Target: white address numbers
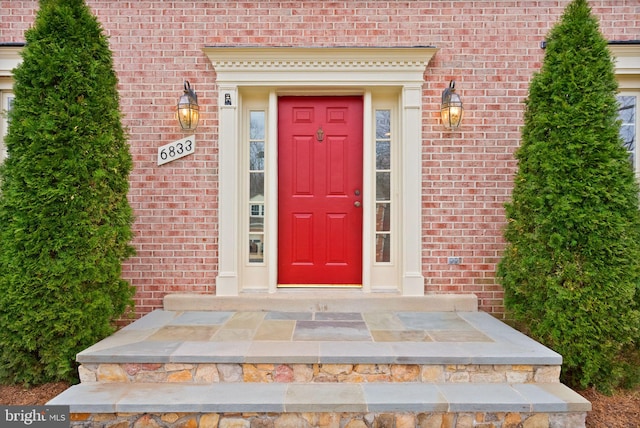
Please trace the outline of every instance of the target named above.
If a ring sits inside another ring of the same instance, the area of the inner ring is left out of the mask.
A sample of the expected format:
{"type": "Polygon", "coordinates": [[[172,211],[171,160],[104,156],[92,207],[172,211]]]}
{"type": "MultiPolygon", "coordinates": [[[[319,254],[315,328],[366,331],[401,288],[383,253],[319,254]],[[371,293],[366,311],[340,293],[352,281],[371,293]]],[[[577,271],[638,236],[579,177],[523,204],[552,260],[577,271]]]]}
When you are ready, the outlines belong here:
{"type": "Polygon", "coordinates": [[[162,165],[190,154],[194,153],[195,149],[195,135],[193,135],[173,142],[158,148],[158,153],[157,164],[162,165]]]}

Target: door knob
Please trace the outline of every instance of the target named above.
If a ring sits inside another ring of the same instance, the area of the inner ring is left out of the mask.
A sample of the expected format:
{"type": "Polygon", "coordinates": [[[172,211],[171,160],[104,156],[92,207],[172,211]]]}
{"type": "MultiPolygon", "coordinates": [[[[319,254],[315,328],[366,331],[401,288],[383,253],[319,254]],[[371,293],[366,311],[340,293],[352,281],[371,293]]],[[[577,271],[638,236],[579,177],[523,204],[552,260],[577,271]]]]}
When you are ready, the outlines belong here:
{"type": "Polygon", "coordinates": [[[354,204],[355,207],[359,207],[361,206],[361,202],[359,201],[355,201],[354,204]]]}

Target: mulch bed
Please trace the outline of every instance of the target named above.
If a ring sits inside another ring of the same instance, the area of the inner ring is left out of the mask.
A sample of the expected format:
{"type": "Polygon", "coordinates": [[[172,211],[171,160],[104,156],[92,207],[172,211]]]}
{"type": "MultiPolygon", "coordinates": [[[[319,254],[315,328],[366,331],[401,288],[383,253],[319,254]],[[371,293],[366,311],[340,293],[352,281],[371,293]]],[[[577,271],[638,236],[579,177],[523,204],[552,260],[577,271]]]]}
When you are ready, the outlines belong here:
{"type": "Polygon", "coordinates": [[[617,391],[614,395],[610,396],[603,395],[592,389],[578,392],[592,403],[593,410],[588,415],[586,424],[587,428],[640,428],[640,387],[634,390],[624,391],[617,391]]]}
{"type": "MultiPolygon", "coordinates": [[[[588,414],[586,428],[640,428],[640,387],[630,391],[619,391],[612,396],[605,396],[592,389],[579,392],[581,394],[593,404],[593,411],[588,414]]],[[[20,386],[14,386],[0,385],[0,405],[43,405],[52,398],[68,388],[69,384],[62,382],[58,382],[27,388],[20,386]]]]}
{"type": "Polygon", "coordinates": [[[65,382],[58,382],[45,384],[28,388],[23,387],[19,385],[0,385],[0,405],[43,405],[48,401],[69,387],[69,384],[65,382]]]}

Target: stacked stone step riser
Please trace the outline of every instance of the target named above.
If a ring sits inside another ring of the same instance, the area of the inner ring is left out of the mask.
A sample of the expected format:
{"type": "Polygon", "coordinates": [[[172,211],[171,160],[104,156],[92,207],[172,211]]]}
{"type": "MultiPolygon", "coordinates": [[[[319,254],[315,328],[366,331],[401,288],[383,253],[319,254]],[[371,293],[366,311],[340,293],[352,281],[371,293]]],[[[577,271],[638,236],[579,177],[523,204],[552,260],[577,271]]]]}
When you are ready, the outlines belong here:
{"type": "Polygon", "coordinates": [[[82,364],[79,369],[80,380],[84,383],[184,383],[205,384],[222,382],[295,383],[358,383],[389,382],[456,383],[550,383],[559,382],[560,366],[518,365],[470,365],[452,364],[428,365],[406,364],[276,364],[270,363],[256,364],[216,363],[115,363],[91,364],[82,364]]]}
{"type": "Polygon", "coordinates": [[[560,414],[503,412],[439,413],[324,413],[290,413],[282,414],[242,413],[170,413],[144,413],[72,414],[70,428],[84,428],[88,425],[94,428],[218,428],[266,428],[270,427],[287,428],[392,428],[463,428],[482,427],[505,428],[534,427],[559,427],[566,428],[584,426],[585,413],[560,414]]]}

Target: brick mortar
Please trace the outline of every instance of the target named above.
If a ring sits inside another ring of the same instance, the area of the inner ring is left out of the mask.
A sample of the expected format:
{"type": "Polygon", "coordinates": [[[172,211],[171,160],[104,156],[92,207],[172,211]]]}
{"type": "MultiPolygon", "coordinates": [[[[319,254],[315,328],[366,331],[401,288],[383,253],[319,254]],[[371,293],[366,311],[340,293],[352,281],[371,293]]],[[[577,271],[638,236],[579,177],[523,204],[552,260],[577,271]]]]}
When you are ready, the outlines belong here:
{"type": "Polygon", "coordinates": [[[560,366],[524,365],[447,365],[365,364],[229,364],[195,363],[191,364],[131,363],[117,364],[105,363],[103,364],[82,364],[79,369],[81,383],[184,383],[203,384],[233,382],[262,383],[328,383],[420,382],[425,383],[559,383],[560,366]]]}

